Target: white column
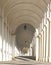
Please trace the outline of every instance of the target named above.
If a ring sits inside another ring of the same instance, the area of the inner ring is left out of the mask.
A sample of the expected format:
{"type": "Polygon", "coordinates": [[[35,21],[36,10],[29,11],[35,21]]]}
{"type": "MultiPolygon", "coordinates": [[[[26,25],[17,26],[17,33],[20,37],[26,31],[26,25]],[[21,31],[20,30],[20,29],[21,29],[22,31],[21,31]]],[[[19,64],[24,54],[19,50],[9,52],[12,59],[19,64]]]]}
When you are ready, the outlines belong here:
{"type": "MultiPolygon", "coordinates": [[[[49,61],[49,57],[50,51],[49,53],[50,49],[50,30],[48,29],[50,29],[49,25],[49,21],[47,20],[47,44],[46,48],[47,52],[46,53],[46,61],[49,61]]],[[[48,3],[48,8],[47,15],[47,19],[50,17],[50,11],[49,8],[50,10],[49,5],[48,3]]]]}
{"type": "Polygon", "coordinates": [[[7,37],[7,17],[5,20],[6,24],[5,29],[5,38],[6,42],[5,47],[6,45],[5,50],[5,59],[7,62],[7,42],[8,44],[7,37]]]}
{"type": "Polygon", "coordinates": [[[11,37],[9,33],[9,30],[8,32],[8,43],[9,41],[8,46],[8,60],[12,59],[10,57],[11,48],[10,50],[11,38],[11,37]]]}
{"type": "MultiPolygon", "coordinates": [[[[49,34],[48,41],[48,62],[50,58],[50,21],[48,19],[48,36],[49,34]]],[[[50,4],[49,2],[48,8],[49,14],[49,19],[50,17],[50,4]]]]}
{"type": "Polygon", "coordinates": [[[46,61],[48,61],[48,25],[47,27],[47,39],[46,50],[47,50],[46,53],[46,61]]]}
{"type": "Polygon", "coordinates": [[[37,35],[38,35],[38,30],[36,28],[36,35],[35,33],[36,41],[36,61],[40,60],[39,59],[39,39],[37,35]]]}
{"type": "MultiPolygon", "coordinates": [[[[8,32],[7,33],[8,37],[7,35],[8,41],[8,48],[7,52],[8,56],[7,60],[9,60],[9,43],[10,45],[9,40],[9,27],[8,30],[7,29],[8,32]]],[[[11,49],[10,48],[10,50],[11,50],[11,49]]]]}
{"type": "Polygon", "coordinates": [[[3,48],[4,36],[4,10],[2,8],[2,59],[3,61],[3,56],[4,56],[3,52],[3,48]]]}
{"type": "Polygon", "coordinates": [[[44,31],[42,29],[42,60],[43,62],[44,54],[44,50],[43,52],[44,46],[43,48],[44,42],[44,31]]]}
{"type": "Polygon", "coordinates": [[[42,30],[39,38],[40,38],[40,59],[41,63],[43,60],[42,56],[43,52],[42,54],[43,50],[42,39],[42,30]]]}
{"type": "MultiPolygon", "coordinates": [[[[0,61],[2,61],[2,24],[1,17],[0,18],[0,61]]],[[[1,16],[1,12],[0,15],[1,16]]]]}
{"type": "Polygon", "coordinates": [[[49,63],[50,55],[50,21],[48,24],[48,61],[49,63]]]}
{"type": "Polygon", "coordinates": [[[12,46],[13,42],[12,44],[12,38],[10,33],[9,35],[9,60],[12,60],[12,46]]]}
{"type": "Polygon", "coordinates": [[[5,23],[4,26],[4,34],[3,45],[3,61],[5,61],[5,45],[6,47],[5,43],[6,45],[5,41],[6,43],[5,36],[5,23]]]}
{"type": "Polygon", "coordinates": [[[50,23],[50,55],[49,62],[51,62],[51,1],[50,3],[50,15],[49,19],[50,23]]]}
{"type": "Polygon", "coordinates": [[[43,58],[45,59],[42,61],[46,61],[46,42],[47,44],[46,40],[47,41],[46,37],[47,39],[47,35],[46,32],[47,34],[46,30],[46,26],[44,24],[44,44],[43,42],[44,46],[43,44],[44,48],[43,46],[44,50],[43,48],[44,53],[43,51],[44,55],[43,58]]]}
{"type": "Polygon", "coordinates": [[[48,45],[49,49],[48,47],[49,55],[48,54],[49,57],[49,62],[51,62],[51,18],[49,18],[49,47],[48,45]]]}
{"type": "Polygon", "coordinates": [[[42,38],[42,61],[44,61],[44,29],[43,31],[44,25],[44,19],[42,19],[42,32],[41,30],[42,38]]]}
{"type": "Polygon", "coordinates": [[[12,48],[13,46],[12,41],[12,36],[10,32],[11,40],[10,38],[11,46],[11,60],[12,58],[12,48]]]}
{"type": "Polygon", "coordinates": [[[32,56],[32,42],[30,45],[30,56],[32,56]]]}
{"type": "Polygon", "coordinates": [[[48,58],[49,50],[48,52],[49,46],[48,48],[49,44],[49,22],[47,20],[47,40],[46,51],[47,49],[46,56],[46,61],[49,61],[49,56],[48,58]]]}
{"type": "Polygon", "coordinates": [[[8,61],[8,29],[6,29],[6,34],[7,32],[6,37],[7,35],[6,42],[6,61],[8,61]]]}
{"type": "Polygon", "coordinates": [[[5,62],[6,60],[6,24],[5,27],[5,51],[4,49],[5,57],[5,62]]]}
{"type": "Polygon", "coordinates": [[[12,56],[14,59],[15,55],[15,36],[12,36],[12,39],[13,43],[11,44],[13,44],[12,48],[12,52],[13,56],[12,56]]]}
{"type": "Polygon", "coordinates": [[[5,62],[6,60],[6,40],[7,42],[6,37],[7,33],[6,32],[6,27],[7,27],[5,23],[5,62]]]}
{"type": "Polygon", "coordinates": [[[42,36],[40,32],[39,37],[39,60],[41,63],[42,59],[42,36]]]}
{"type": "MultiPolygon", "coordinates": [[[[32,45],[34,45],[32,46],[33,47],[33,53],[32,53],[34,57],[36,57],[36,38],[34,34],[33,40],[32,40],[32,45]]],[[[35,33],[34,33],[35,34],[35,33]]]]}

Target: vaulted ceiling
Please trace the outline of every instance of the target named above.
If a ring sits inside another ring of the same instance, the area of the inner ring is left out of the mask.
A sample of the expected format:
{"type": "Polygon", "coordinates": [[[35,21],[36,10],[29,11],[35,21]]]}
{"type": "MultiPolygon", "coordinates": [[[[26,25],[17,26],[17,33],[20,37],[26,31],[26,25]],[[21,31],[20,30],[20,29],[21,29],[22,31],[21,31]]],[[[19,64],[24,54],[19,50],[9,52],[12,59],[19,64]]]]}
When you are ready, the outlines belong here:
{"type": "Polygon", "coordinates": [[[7,17],[7,21],[8,21],[11,32],[15,32],[16,28],[21,24],[23,23],[27,23],[31,24],[34,28],[38,27],[43,17],[46,10],[47,10],[47,6],[50,1],[51,0],[0,0],[0,5],[4,10],[4,17],[7,17]]]}
{"type": "Polygon", "coordinates": [[[1,7],[3,13],[4,12],[4,16],[3,17],[4,17],[4,22],[6,17],[7,22],[9,24],[9,29],[11,33],[14,33],[16,31],[16,40],[17,40],[17,45],[18,45],[18,47],[23,48],[23,47],[26,47],[26,46],[29,47],[32,40],[33,34],[35,33],[32,31],[35,30],[35,28],[37,28],[42,21],[42,19],[44,17],[44,14],[47,11],[47,7],[49,2],[50,2],[50,0],[0,0],[0,7],[1,7]],[[25,23],[27,27],[27,30],[23,30],[24,27],[23,27],[25,23]],[[32,26],[34,27],[33,30],[32,30],[32,26]],[[28,24],[30,24],[30,26],[28,24]],[[29,43],[27,44],[27,43],[29,43]],[[23,24],[23,25],[22,25],[23,24]],[[20,26],[20,27],[19,26],[20,26]],[[19,27],[19,28],[18,28],[19,27]],[[31,31],[30,30],[31,30],[31,31]]]}

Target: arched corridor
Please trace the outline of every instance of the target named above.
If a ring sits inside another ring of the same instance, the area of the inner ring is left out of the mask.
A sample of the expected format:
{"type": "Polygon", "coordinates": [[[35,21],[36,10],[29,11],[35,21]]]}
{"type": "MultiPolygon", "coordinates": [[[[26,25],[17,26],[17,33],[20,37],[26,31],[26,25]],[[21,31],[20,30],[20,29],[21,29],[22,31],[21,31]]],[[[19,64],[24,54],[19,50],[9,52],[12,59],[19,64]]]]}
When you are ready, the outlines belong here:
{"type": "Polygon", "coordinates": [[[1,63],[5,64],[4,63],[8,64],[12,64],[16,63],[16,65],[19,61],[22,62],[18,64],[21,64],[23,61],[24,65],[25,63],[29,64],[33,64],[38,65],[38,64],[42,65],[40,64],[47,65],[49,62],[49,65],[50,65],[51,59],[51,0],[0,0],[0,63],[3,64],[1,63]],[[29,59],[29,63],[28,61],[29,59]]]}

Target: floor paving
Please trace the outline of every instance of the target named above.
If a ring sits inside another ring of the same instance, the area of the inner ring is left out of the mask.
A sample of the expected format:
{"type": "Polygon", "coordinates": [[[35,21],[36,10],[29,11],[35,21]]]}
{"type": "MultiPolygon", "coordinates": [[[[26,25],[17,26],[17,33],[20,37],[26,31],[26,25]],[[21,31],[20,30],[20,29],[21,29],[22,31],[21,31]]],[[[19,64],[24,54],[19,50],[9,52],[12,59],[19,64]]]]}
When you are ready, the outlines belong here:
{"type": "Polygon", "coordinates": [[[42,62],[40,63],[41,62],[36,62],[36,61],[25,58],[20,58],[20,57],[17,59],[15,59],[11,61],[8,61],[0,62],[0,65],[51,65],[51,63],[45,63],[47,62],[43,63],[42,62]]]}

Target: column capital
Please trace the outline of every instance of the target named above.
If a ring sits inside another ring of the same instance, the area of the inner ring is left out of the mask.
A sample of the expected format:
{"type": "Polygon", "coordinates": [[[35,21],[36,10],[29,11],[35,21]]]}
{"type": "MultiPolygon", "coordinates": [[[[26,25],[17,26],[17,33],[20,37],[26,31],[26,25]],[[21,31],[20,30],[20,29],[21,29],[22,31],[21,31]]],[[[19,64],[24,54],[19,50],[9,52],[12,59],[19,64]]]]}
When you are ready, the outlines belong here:
{"type": "Polygon", "coordinates": [[[51,22],[51,18],[47,18],[47,20],[50,24],[51,22]]]}
{"type": "Polygon", "coordinates": [[[46,28],[47,28],[45,24],[44,26],[46,28]]]}

